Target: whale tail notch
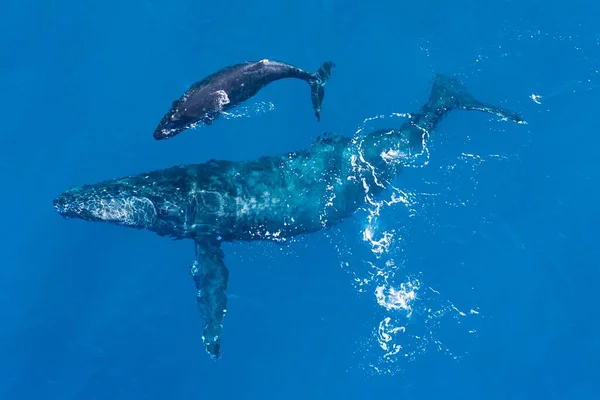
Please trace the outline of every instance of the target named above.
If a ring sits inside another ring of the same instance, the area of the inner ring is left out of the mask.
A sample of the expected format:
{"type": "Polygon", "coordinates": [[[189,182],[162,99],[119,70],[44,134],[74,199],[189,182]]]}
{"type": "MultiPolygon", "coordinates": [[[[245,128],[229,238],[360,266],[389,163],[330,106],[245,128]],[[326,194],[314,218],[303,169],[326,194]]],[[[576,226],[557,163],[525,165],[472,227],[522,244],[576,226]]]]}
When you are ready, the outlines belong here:
{"type": "Polygon", "coordinates": [[[526,123],[519,114],[501,107],[481,102],[473,97],[466,88],[464,84],[454,77],[441,74],[436,74],[427,107],[431,110],[436,110],[441,111],[441,114],[445,114],[453,109],[458,108],[466,110],[473,110],[486,112],[492,114],[509,121],[522,124],[526,123]]]}
{"type": "Polygon", "coordinates": [[[324,88],[331,75],[331,70],[335,67],[335,63],[329,61],[325,61],[318,70],[318,71],[312,74],[310,80],[307,82],[310,84],[311,92],[311,98],[314,111],[317,121],[320,121],[321,106],[325,95],[324,88]]]}

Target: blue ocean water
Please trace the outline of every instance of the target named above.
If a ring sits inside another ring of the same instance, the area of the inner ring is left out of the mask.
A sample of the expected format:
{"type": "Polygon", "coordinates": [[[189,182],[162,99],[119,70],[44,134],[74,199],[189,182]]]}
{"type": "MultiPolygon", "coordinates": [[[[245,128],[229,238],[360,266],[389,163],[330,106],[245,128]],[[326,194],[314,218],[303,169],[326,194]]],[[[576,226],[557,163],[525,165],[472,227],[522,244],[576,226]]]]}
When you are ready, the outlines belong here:
{"type": "Polygon", "coordinates": [[[46,2],[28,1],[2,3],[0,78],[3,142],[1,156],[4,261],[0,273],[0,399],[386,399],[409,398],[512,399],[598,399],[600,382],[596,289],[600,280],[597,200],[600,175],[595,149],[599,147],[600,53],[599,5],[591,1],[543,2],[539,0],[391,2],[311,0],[296,3],[231,1],[219,2],[46,2]],[[173,241],[146,232],[61,218],[52,207],[52,199],[70,186],[215,158],[241,161],[303,148],[327,130],[349,135],[404,121],[391,114],[412,112],[427,100],[434,73],[456,74],[477,98],[518,111],[529,124],[510,124],[478,112],[454,111],[431,138],[429,165],[407,171],[395,184],[401,196],[356,214],[335,229],[308,235],[282,248],[270,243],[235,243],[224,248],[230,273],[228,314],[225,322],[222,360],[211,361],[200,343],[201,328],[188,267],[193,260],[192,243],[173,241]],[[283,80],[266,88],[234,117],[164,142],[153,141],[151,133],[168,107],[190,84],[226,65],[263,58],[280,59],[313,72],[326,59],[337,63],[326,91],[321,122],[314,120],[306,84],[283,80]]]}

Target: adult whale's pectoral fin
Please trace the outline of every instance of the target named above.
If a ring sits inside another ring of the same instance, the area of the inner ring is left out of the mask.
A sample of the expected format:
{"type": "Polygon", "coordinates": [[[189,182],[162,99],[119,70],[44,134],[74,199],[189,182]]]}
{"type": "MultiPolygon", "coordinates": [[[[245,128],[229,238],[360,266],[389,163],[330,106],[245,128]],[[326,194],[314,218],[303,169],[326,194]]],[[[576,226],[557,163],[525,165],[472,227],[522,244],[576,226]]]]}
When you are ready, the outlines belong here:
{"type": "Polygon", "coordinates": [[[197,289],[197,305],[202,317],[203,328],[202,339],[206,349],[212,358],[218,359],[220,355],[220,343],[224,317],[226,313],[227,300],[226,291],[228,279],[228,271],[224,263],[224,255],[219,241],[215,238],[199,238],[195,240],[195,250],[196,258],[191,267],[191,273],[197,289]]]}

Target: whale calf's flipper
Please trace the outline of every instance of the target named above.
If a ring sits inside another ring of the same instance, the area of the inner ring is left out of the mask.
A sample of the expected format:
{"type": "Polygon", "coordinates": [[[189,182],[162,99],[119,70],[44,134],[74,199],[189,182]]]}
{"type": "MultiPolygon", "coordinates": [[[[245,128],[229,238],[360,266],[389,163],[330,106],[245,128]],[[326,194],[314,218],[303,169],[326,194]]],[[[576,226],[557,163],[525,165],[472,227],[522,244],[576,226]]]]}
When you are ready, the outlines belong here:
{"type": "Polygon", "coordinates": [[[335,64],[330,61],[325,61],[321,66],[317,72],[311,75],[309,82],[311,89],[311,98],[315,115],[318,121],[320,121],[320,117],[321,107],[324,97],[324,87],[331,75],[331,71],[335,64]]]}
{"type": "Polygon", "coordinates": [[[224,317],[226,313],[227,299],[226,293],[228,278],[228,271],[224,263],[224,255],[220,243],[216,238],[209,237],[207,238],[196,238],[195,243],[195,250],[196,258],[190,269],[193,278],[197,289],[197,305],[203,319],[203,330],[202,339],[206,349],[212,358],[218,359],[220,355],[220,341],[224,317]]]}

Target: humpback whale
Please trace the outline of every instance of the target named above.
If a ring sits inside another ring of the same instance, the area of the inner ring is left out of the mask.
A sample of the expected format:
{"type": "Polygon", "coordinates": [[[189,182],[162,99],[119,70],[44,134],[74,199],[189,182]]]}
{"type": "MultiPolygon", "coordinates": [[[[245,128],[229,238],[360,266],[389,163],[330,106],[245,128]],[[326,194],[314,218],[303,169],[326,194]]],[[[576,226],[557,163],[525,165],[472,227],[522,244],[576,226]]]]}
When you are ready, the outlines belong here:
{"type": "Polygon", "coordinates": [[[442,119],[453,109],[477,110],[489,113],[513,122],[525,123],[517,113],[478,101],[467,92],[462,83],[453,77],[436,75],[428,102],[397,128],[376,131],[360,136],[350,137],[327,133],[302,150],[246,161],[211,160],[204,163],[180,166],[73,187],[60,194],[53,202],[54,208],[64,217],[111,223],[134,228],[149,230],[166,237],[193,240],[196,258],[189,268],[196,287],[197,306],[203,321],[202,340],[206,350],[213,359],[219,359],[224,316],[227,309],[228,270],[224,261],[222,243],[234,241],[269,241],[282,242],[297,235],[306,234],[330,227],[349,217],[366,201],[365,192],[374,197],[382,193],[411,160],[423,153],[426,141],[442,119]]]}
{"type": "Polygon", "coordinates": [[[224,68],[198,82],[194,83],[181,97],[172,103],[172,108],[163,116],[152,136],[157,140],[170,138],[199,123],[210,125],[217,119],[220,114],[236,106],[254,96],[265,86],[277,80],[288,78],[294,78],[306,81],[310,86],[312,103],[315,116],[320,122],[321,107],[324,96],[324,87],[331,75],[331,71],[335,64],[330,61],[324,62],[317,72],[312,74],[292,65],[277,61],[265,59],[255,62],[245,62],[224,68]]]}

